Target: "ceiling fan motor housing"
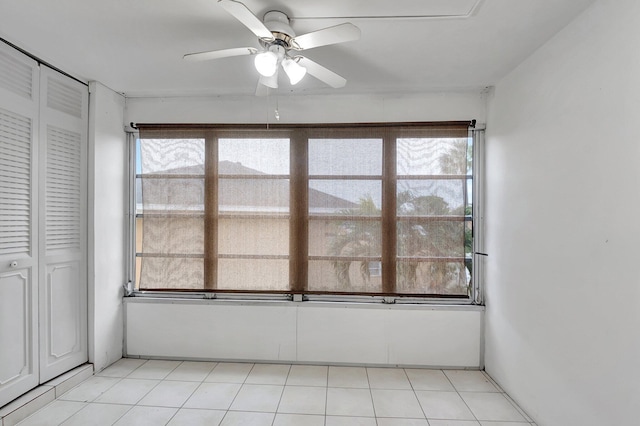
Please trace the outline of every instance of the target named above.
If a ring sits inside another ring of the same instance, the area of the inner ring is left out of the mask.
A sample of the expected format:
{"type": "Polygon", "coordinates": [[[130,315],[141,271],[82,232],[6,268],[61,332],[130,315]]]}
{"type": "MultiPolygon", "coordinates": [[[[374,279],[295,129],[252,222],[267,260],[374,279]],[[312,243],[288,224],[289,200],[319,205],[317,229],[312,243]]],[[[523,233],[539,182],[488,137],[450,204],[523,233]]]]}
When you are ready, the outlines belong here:
{"type": "Polygon", "coordinates": [[[295,33],[290,25],[288,16],[282,12],[278,11],[269,11],[263,17],[264,25],[273,33],[274,40],[269,42],[264,42],[265,45],[276,44],[281,45],[288,49],[292,46],[291,40],[295,37],[295,33]]]}

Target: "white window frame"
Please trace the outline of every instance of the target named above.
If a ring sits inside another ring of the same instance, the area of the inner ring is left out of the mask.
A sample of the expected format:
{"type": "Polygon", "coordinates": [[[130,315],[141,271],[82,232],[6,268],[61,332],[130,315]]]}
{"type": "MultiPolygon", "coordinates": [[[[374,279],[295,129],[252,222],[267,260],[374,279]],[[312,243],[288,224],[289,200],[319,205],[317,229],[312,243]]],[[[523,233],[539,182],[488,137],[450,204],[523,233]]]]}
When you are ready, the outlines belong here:
{"type": "Polygon", "coordinates": [[[129,154],[128,182],[129,222],[127,243],[127,271],[128,281],[125,285],[124,297],[139,297],[195,299],[213,299],[247,301],[289,301],[296,302],[311,301],[349,303],[421,304],[430,305],[484,305],[484,259],[487,255],[484,249],[484,144],[485,126],[477,124],[474,119],[469,129],[469,138],[473,138],[473,164],[472,185],[473,197],[472,209],[473,239],[471,292],[469,297],[452,299],[443,297],[417,297],[397,295],[391,297],[379,295],[370,296],[342,294],[321,295],[317,294],[282,294],[244,293],[240,294],[208,291],[186,293],[173,291],[134,290],[135,275],[136,237],[136,144],[139,134],[133,123],[131,128],[127,129],[129,154]]]}

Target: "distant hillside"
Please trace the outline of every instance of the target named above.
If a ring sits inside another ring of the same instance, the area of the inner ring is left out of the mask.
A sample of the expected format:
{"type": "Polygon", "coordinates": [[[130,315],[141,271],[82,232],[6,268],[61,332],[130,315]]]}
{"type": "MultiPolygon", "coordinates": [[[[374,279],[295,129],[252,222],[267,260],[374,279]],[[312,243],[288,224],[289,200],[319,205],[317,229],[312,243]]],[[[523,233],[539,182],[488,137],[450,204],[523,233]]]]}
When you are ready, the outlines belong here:
{"type": "MultiPolygon", "coordinates": [[[[227,212],[236,210],[241,211],[251,210],[251,207],[283,210],[288,207],[290,194],[288,180],[280,179],[243,179],[233,178],[225,179],[224,175],[233,176],[265,176],[263,172],[247,167],[238,162],[220,161],[218,167],[218,173],[221,178],[219,196],[220,209],[227,212]]],[[[170,210],[181,209],[187,206],[204,205],[204,179],[193,179],[204,177],[204,164],[198,165],[176,168],[153,173],[155,175],[180,175],[180,178],[162,179],[149,178],[137,183],[137,203],[142,204],[142,195],[144,191],[144,200],[146,207],[156,210],[170,210]]],[[[356,203],[313,189],[309,189],[309,206],[311,210],[333,211],[358,207],[356,203]]]]}

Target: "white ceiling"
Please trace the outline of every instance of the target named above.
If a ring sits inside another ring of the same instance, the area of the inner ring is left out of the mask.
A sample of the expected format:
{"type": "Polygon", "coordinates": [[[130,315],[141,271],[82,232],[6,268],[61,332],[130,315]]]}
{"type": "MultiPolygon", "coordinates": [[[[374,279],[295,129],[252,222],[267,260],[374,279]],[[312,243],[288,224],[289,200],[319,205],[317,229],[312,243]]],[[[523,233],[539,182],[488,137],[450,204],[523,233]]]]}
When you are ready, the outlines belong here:
{"type": "MultiPolygon", "coordinates": [[[[282,79],[278,93],[307,94],[412,92],[477,88],[493,85],[581,12],[595,0],[350,0],[243,0],[244,4],[260,18],[269,10],[281,10],[291,17],[293,30],[300,34],[345,22],[352,22],[362,30],[361,40],[303,51],[304,55],[345,77],[348,85],[340,89],[333,89],[308,76],[294,88],[282,79]]],[[[239,95],[255,93],[257,75],[250,56],[203,62],[183,62],[182,55],[186,53],[237,47],[259,47],[256,37],[212,0],[0,0],[0,37],[82,80],[97,80],[117,91],[132,96],[207,95],[239,95]]]]}

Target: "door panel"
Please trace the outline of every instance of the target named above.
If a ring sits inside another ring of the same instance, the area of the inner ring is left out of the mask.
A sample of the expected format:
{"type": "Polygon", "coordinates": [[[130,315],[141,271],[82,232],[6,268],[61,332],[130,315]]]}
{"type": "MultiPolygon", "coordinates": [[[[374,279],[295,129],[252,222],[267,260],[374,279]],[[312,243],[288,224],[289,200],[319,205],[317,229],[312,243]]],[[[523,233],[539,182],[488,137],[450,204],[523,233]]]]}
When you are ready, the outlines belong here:
{"type": "Polygon", "coordinates": [[[33,282],[31,278],[30,268],[0,273],[0,348],[9,348],[0,350],[0,406],[32,388],[38,384],[38,369],[35,346],[37,342],[33,318],[36,299],[36,293],[33,288],[33,282]]]}
{"type": "Polygon", "coordinates": [[[51,265],[47,269],[46,285],[47,313],[51,324],[49,340],[51,346],[49,350],[50,362],[55,362],[69,356],[81,349],[81,337],[79,333],[81,331],[77,325],[81,320],[81,312],[78,292],[75,284],[80,281],[79,272],[79,262],[51,265]]]}
{"type": "Polygon", "coordinates": [[[38,153],[36,146],[38,129],[39,97],[38,64],[0,43],[0,407],[39,384],[38,341],[38,293],[35,279],[38,275],[38,247],[37,243],[38,221],[37,201],[38,187],[37,161],[38,153]]]}
{"type": "Polygon", "coordinates": [[[3,361],[0,365],[0,385],[4,385],[20,377],[29,366],[29,347],[28,342],[30,333],[28,327],[30,320],[30,281],[25,271],[18,271],[14,273],[0,275],[0,324],[4,325],[0,329],[0,347],[9,347],[13,349],[4,354],[3,361]]]}
{"type": "Polygon", "coordinates": [[[87,284],[86,261],[87,234],[86,181],[87,114],[88,92],[85,86],[70,80],[43,66],[41,72],[41,95],[44,100],[40,115],[40,146],[41,168],[40,185],[44,194],[40,209],[40,273],[39,280],[40,302],[40,371],[41,381],[48,380],[87,361],[87,284]]]}

